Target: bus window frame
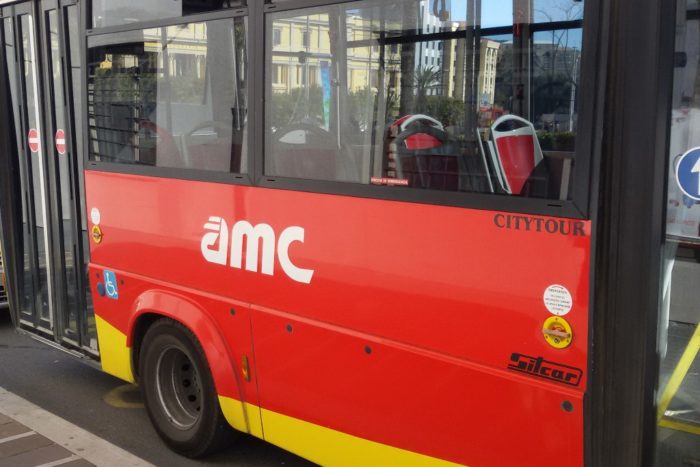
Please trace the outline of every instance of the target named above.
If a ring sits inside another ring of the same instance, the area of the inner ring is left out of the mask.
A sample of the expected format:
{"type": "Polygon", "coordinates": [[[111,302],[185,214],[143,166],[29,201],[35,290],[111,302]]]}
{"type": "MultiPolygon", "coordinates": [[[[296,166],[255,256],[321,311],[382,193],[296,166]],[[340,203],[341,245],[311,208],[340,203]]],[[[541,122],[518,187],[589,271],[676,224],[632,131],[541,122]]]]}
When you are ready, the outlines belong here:
{"type": "MultiPolygon", "coordinates": [[[[88,106],[88,88],[86,84],[83,88],[83,95],[84,117],[82,122],[84,134],[84,151],[83,158],[86,170],[94,170],[103,172],[120,173],[196,181],[202,181],[243,185],[252,185],[252,152],[250,148],[245,156],[248,164],[248,173],[240,173],[184,168],[149,166],[89,160],[89,142],[88,106]]],[[[241,18],[248,22],[247,29],[250,29],[248,8],[239,8],[184,16],[95,29],[85,29],[83,44],[83,76],[87,84],[88,77],[87,73],[88,39],[92,37],[156,28],[228,19],[241,18]]],[[[83,25],[88,21],[87,8],[83,8],[83,25]]],[[[251,142],[251,119],[249,115],[248,122],[248,137],[251,142]]],[[[248,33],[246,39],[247,54],[251,52],[248,33]]],[[[252,94],[249,89],[247,99],[250,104],[252,94]]],[[[249,65],[248,70],[249,74],[248,79],[249,83],[251,70],[249,65]]]]}
{"type": "Polygon", "coordinates": [[[246,4],[246,0],[231,0],[231,3],[238,4],[225,9],[215,10],[207,12],[179,16],[175,16],[168,18],[131,23],[102,27],[94,27],[92,24],[92,0],[87,0],[83,9],[85,13],[85,24],[86,31],[99,31],[100,34],[109,32],[113,30],[122,30],[124,29],[133,30],[135,25],[139,27],[137,29],[152,27],[150,26],[142,26],[152,23],[159,23],[164,21],[168,22],[173,21],[178,21],[181,19],[187,19],[204,15],[221,15],[222,19],[230,16],[232,12],[239,12],[243,10],[247,10],[246,4]]]}
{"type": "MultiPolygon", "coordinates": [[[[361,0],[286,0],[282,3],[266,0],[263,2],[249,2],[247,7],[95,29],[84,29],[84,73],[87,74],[87,38],[96,35],[238,17],[247,17],[248,83],[248,172],[243,174],[180,168],[156,167],[93,161],[89,160],[88,151],[84,151],[85,166],[87,170],[249,186],[372,199],[550,216],[583,219],[590,219],[590,196],[592,165],[601,149],[600,144],[603,126],[600,122],[603,93],[604,71],[596,60],[596,51],[601,49],[604,38],[599,37],[601,12],[601,1],[587,0],[584,4],[584,19],[527,24],[530,36],[526,39],[529,44],[535,32],[548,31],[579,24],[582,29],[582,48],[579,93],[579,104],[577,137],[571,176],[574,182],[567,200],[519,197],[489,193],[440,191],[406,187],[377,186],[352,182],[315,180],[264,175],[265,115],[266,18],[268,14],[280,12],[353,3],[361,0]]],[[[480,29],[482,34],[512,33],[514,25],[480,29]]],[[[85,148],[88,148],[87,89],[85,85],[84,96],[85,116],[83,120],[85,148]]],[[[83,8],[83,27],[89,23],[88,8],[83,8]]]]}

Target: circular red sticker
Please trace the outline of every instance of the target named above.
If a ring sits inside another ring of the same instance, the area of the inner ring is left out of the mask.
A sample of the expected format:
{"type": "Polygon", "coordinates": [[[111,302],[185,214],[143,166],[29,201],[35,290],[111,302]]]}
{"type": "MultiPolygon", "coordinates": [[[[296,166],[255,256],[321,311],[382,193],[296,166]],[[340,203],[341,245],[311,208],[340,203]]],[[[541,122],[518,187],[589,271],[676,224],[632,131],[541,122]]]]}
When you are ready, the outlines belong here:
{"type": "Polygon", "coordinates": [[[33,128],[28,132],[28,140],[29,148],[32,153],[36,153],[39,151],[40,143],[39,131],[33,128]]]}
{"type": "Polygon", "coordinates": [[[65,155],[66,151],[66,143],[64,130],[60,129],[56,131],[55,138],[55,142],[56,148],[59,154],[61,155],[65,155]]]}

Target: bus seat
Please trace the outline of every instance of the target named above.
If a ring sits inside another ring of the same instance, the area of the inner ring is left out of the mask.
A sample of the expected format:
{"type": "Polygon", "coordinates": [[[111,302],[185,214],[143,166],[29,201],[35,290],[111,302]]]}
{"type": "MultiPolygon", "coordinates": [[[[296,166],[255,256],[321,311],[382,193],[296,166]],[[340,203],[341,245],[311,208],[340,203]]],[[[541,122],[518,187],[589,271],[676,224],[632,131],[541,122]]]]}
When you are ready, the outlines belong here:
{"type": "Polygon", "coordinates": [[[336,180],[336,159],[338,151],[337,144],[333,135],[322,128],[310,124],[298,123],[278,130],[273,135],[272,150],[267,152],[267,162],[269,166],[265,173],[279,176],[308,179],[327,180],[336,180]]]}
{"type": "Polygon", "coordinates": [[[533,174],[539,181],[543,176],[546,180],[546,165],[534,127],[529,121],[514,115],[504,115],[496,120],[491,127],[491,135],[492,141],[488,142],[494,168],[497,173],[497,179],[503,191],[510,194],[525,195],[525,186],[533,184],[528,182],[533,174]],[[535,170],[541,164],[542,168],[535,170]]]}
{"type": "Polygon", "coordinates": [[[397,178],[408,180],[408,186],[413,187],[439,190],[454,191],[459,190],[460,185],[459,181],[461,149],[458,145],[451,142],[448,133],[441,129],[434,126],[421,124],[412,126],[398,135],[393,141],[391,146],[395,151],[396,173],[397,178]]]}
{"type": "MultiPolygon", "coordinates": [[[[182,167],[182,157],[174,138],[171,132],[166,128],[160,126],[150,120],[144,119],[139,121],[139,126],[144,132],[146,140],[151,140],[155,141],[155,145],[150,149],[153,154],[148,163],[160,167],[182,167]]],[[[139,148],[142,152],[141,156],[143,161],[144,154],[149,151],[146,149],[149,145],[139,141],[139,148]]]]}
{"type": "Polygon", "coordinates": [[[186,167],[194,169],[226,172],[231,171],[238,172],[236,165],[240,166],[240,150],[232,141],[232,132],[231,123],[215,121],[206,121],[199,124],[183,136],[183,145],[187,161],[186,167]],[[238,165],[235,160],[238,153],[238,165]]]}

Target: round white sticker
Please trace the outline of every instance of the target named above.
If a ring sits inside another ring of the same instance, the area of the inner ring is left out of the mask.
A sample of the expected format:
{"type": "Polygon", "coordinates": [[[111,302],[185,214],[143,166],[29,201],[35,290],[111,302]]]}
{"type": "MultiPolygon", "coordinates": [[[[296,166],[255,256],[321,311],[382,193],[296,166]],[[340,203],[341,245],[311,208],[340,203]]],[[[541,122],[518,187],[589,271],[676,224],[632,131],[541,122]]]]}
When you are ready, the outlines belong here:
{"type": "Polygon", "coordinates": [[[572,298],[570,293],[567,288],[561,285],[554,284],[545,289],[543,297],[544,304],[548,311],[553,314],[559,316],[563,316],[569,313],[572,307],[572,298]]]}
{"type": "Polygon", "coordinates": [[[99,225],[101,220],[101,214],[98,208],[94,207],[91,210],[91,219],[93,224],[95,225],[99,225]]]}

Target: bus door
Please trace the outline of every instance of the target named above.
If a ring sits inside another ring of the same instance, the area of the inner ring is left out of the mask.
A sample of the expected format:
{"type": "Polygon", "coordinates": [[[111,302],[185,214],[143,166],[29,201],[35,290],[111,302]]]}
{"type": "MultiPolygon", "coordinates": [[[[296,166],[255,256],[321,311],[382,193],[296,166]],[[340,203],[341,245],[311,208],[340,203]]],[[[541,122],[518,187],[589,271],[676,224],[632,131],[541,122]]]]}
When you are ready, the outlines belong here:
{"type": "Polygon", "coordinates": [[[694,167],[700,157],[700,99],[696,91],[700,66],[698,55],[700,48],[700,11],[694,1],[678,0],[677,5],[672,105],[669,117],[668,176],[666,195],[665,243],[662,251],[663,259],[660,280],[657,351],[660,360],[656,401],[656,417],[657,421],[655,465],[697,465],[700,461],[700,310],[698,306],[697,284],[700,277],[700,189],[694,167]]]}
{"type": "Polygon", "coordinates": [[[80,229],[77,220],[81,211],[79,174],[82,168],[73,142],[77,141],[73,115],[73,99],[79,96],[79,13],[77,3],[70,1],[45,0],[39,3],[21,3],[2,8],[3,28],[2,41],[12,99],[17,163],[20,175],[16,204],[21,204],[21,218],[11,220],[22,229],[15,256],[8,252],[8,260],[14,256],[19,271],[24,271],[19,280],[18,312],[22,327],[37,331],[43,336],[74,347],[83,347],[95,352],[97,348],[94,333],[88,331],[90,321],[82,317],[80,311],[86,308],[81,239],[85,239],[85,229],[80,229]]]}

